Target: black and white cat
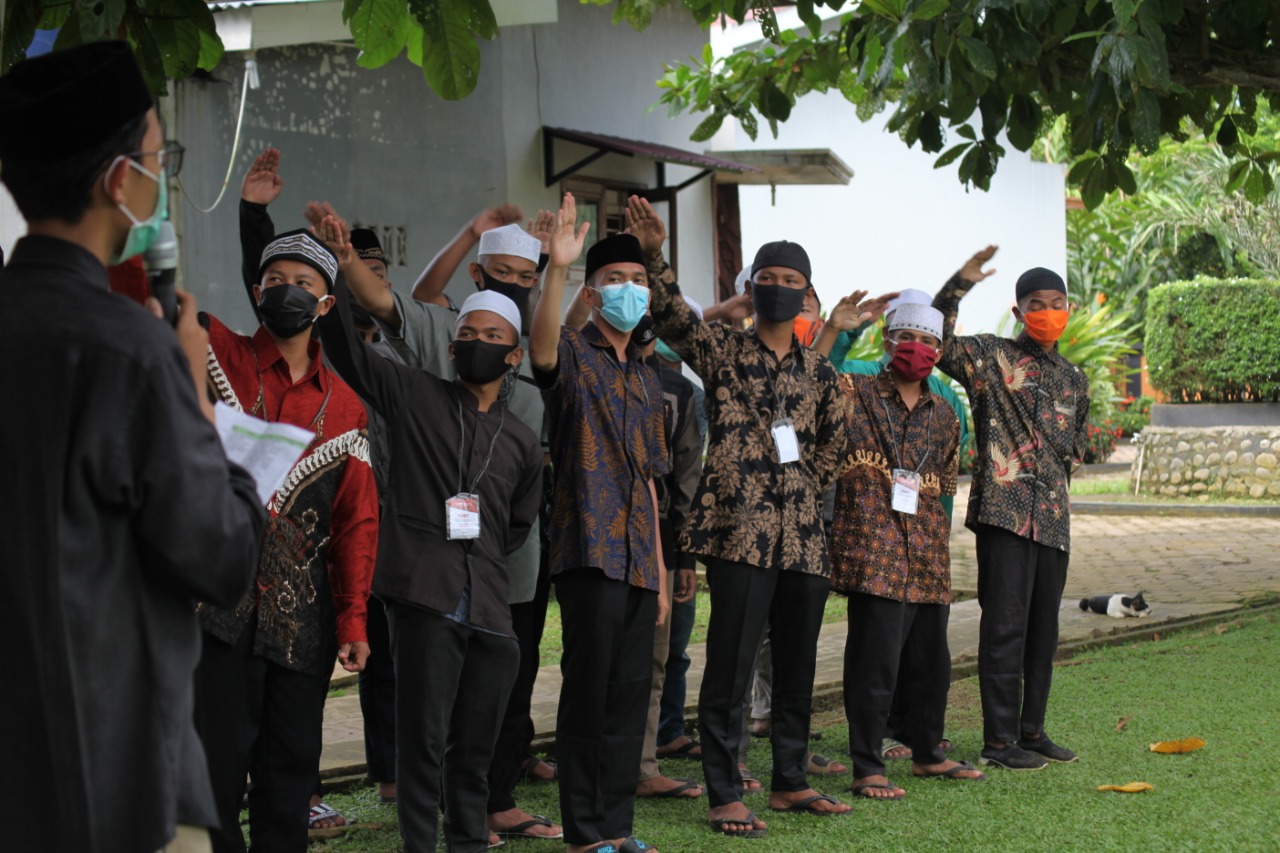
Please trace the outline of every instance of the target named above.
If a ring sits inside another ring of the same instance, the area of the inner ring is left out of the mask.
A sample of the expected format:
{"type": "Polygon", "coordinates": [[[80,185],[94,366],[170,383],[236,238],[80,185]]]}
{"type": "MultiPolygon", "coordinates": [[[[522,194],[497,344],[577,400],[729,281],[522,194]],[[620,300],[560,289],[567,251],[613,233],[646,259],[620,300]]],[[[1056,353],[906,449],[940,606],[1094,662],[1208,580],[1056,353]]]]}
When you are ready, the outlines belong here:
{"type": "Polygon", "coordinates": [[[1091,611],[1098,614],[1104,614],[1115,618],[1134,617],[1148,617],[1151,613],[1151,607],[1144,601],[1144,594],[1140,591],[1135,596],[1111,595],[1101,595],[1081,599],[1079,605],[1082,611],[1091,611]]]}

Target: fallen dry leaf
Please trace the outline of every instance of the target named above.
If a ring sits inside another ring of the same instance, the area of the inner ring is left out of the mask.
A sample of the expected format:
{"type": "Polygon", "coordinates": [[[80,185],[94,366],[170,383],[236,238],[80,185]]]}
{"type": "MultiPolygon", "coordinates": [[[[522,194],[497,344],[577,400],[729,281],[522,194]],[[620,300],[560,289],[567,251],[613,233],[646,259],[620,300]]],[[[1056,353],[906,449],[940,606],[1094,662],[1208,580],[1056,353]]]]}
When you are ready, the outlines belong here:
{"type": "Polygon", "coordinates": [[[1162,639],[1162,635],[1158,632],[1154,632],[1152,638],[1155,641],[1159,641],[1162,639]]]}
{"type": "Polygon", "coordinates": [[[1178,740],[1157,742],[1149,745],[1150,751],[1163,754],[1176,754],[1196,751],[1204,747],[1206,743],[1203,739],[1196,737],[1191,737],[1178,740]]]}
{"type": "Polygon", "coordinates": [[[1137,793],[1154,790],[1154,786],[1149,783],[1143,782],[1131,782],[1124,785],[1102,785],[1097,787],[1097,791],[1110,791],[1128,793],[1137,793]]]}
{"type": "Polygon", "coordinates": [[[1126,716],[1119,718],[1114,731],[1119,732],[1123,730],[1127,724],[1131,720],[1131,716],[1126,716]]]}

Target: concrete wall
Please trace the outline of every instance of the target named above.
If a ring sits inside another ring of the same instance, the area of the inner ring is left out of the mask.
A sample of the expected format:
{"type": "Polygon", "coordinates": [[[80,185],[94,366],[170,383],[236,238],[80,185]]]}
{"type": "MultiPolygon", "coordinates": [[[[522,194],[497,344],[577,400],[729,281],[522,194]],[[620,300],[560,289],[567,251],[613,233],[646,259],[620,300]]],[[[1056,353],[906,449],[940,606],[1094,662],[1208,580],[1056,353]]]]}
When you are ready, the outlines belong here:
{"type": "MultiPolygon", "coordinates": [[[[529,214],[558,205],[558,188],[544,188],[540,126],[546,124],[689,147],[688,136],[698,119],[667,120],[665,112],[645,113],[656,97],[662,62],[697,53],[707,38],[682,11],[661,9],[644,34],[611,24],[612,10],[560,0],[557,23],[506,27],[495,42],[482,43],[482,70],[476,92],[461,102],[446,102],[430,92],[418,68],[403,58],[375,71],[358,67],[353,48],[332,44],[289,47],[257,51],[262,88],[249,93],[241,145],[226,198],[213,214],[200,214],[184,202],[180,215],[185,283],[211,311],[242,330],[253,322],[240,284],[237,220],[238,186],[254,155],[267,145],[281,148],[285,191],[271,209],[279,230],[302,226],[301,211],[308,199],[327,199],[352,221],[404,227],[407,238],[405,264],[392,269],[393,284],[404,293],[431,257],[477,210],[509,199],[529,214]]],[[[197,203],[208,206],[217,192],[231,148],[244,54],[230,54],[216,73],[222,82],[184,81],[176,86],[176,134],[188,147],[183,181],[197,203]]],[[[711,297],[712,246],[709,182],[703,182],[680,193],[679,236],[682,275],[699,284],[694,295],[711,297]]],[[[654,186],[653,161],[608,155],[586,173],[654,186]]],[[[449,291],[458,302],[474,289],[463,269],[451,282],[449,291]]],[[[678,183],[695,170],[668,167],[668,183],[678,183]]]]}
{"type": "Polygon", "coordinates": [[[934,171],[934,156],[906,147],[898,137],[883,130],[888,112],[863,125],[852,106],[837,92],[804,96],[774,140],[764,122],[755,143],[738,130],[735,138],[715,140],[720,148],[830,148],[855,170],[849,186],[778,186],[774,205],[769,187],[742,187],[741,196],[744,261],[748,263],[761,243],[786,238],[801,242],[810,254],[815,287],[828,311],[839,297],[859,288],[876,293],[912,287],[934,292],[977,250],[993,242],[1001,247],[991,265],[998,270],[963,302],[958,323],[961,333],[994,332],[1013,303],[1014,282],[1029,267],[1044,266],[1066,275],[1065,168],[1060,165],[1035,162],[1009,147],[988,192],[964,189],[955,176],[957,165],[934,171]]]}
{"type": "MultiPolygon", "coordinates": [[[[1169,428],[1149,426],[1142,431],[1142,463],[1139,487],[1142,492],[1170,496],[1193,496],[1211,495],[1244,498],[1280,497],[1280,467],[1276,464],[1280,450],[1280,426],[1193,428],[1169,428]]],[[[1131,483],[1138,478],[1139,469],[1136,464],[1131,474],[1131,483]]]]}

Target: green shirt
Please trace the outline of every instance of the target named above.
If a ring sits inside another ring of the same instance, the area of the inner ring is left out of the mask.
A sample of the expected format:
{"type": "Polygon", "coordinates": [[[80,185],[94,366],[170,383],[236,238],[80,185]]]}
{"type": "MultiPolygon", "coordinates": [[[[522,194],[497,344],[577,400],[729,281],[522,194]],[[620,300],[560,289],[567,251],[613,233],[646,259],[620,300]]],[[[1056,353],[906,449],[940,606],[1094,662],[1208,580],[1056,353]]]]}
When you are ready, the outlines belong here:
{"type": "MultiPolygon", "coordinates": [[[[832,348],[830,360],[838,373],[878,375],[888,363],[888,354],[876,361],[847,358],[847,354],[861,333],[863,327],[854,330],[841,332],[832,348]]],[[[963,452],[968,436],[969,430],[964,403],[947,382],[941,379],[935,371],[928,376],[928,384],[930,391],[945,400],[955,412],[960,422],[960,446],[963,452]]],[[[943,495],[940,500],[949,518],[953,515],[954,497],[949,495],[943,495]]]]}

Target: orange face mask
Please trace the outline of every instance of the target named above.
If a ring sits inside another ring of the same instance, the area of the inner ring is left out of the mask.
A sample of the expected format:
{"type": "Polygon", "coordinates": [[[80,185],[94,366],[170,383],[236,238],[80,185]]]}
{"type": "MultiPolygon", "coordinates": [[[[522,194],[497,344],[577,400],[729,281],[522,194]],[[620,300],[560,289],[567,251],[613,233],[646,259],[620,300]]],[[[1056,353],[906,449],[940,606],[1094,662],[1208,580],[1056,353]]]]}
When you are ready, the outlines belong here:
{"type": "Polygon", "coordinates": [[[822,321],[805,318],[801,317],[797,317],[794,322],[793,330],[801,345],[806,347],[811,346],[816,339],[821,329],[822,321]]]}
{"type": "Polygon", "coordinates": [[[1065,310],[1046,309],[1025,313],[1023,319],[1027,333],[1031,338],[1041,344],[1046,346],[1055,342],[1060,338],[1068,322],[1069,312],[1065,310]]]}

